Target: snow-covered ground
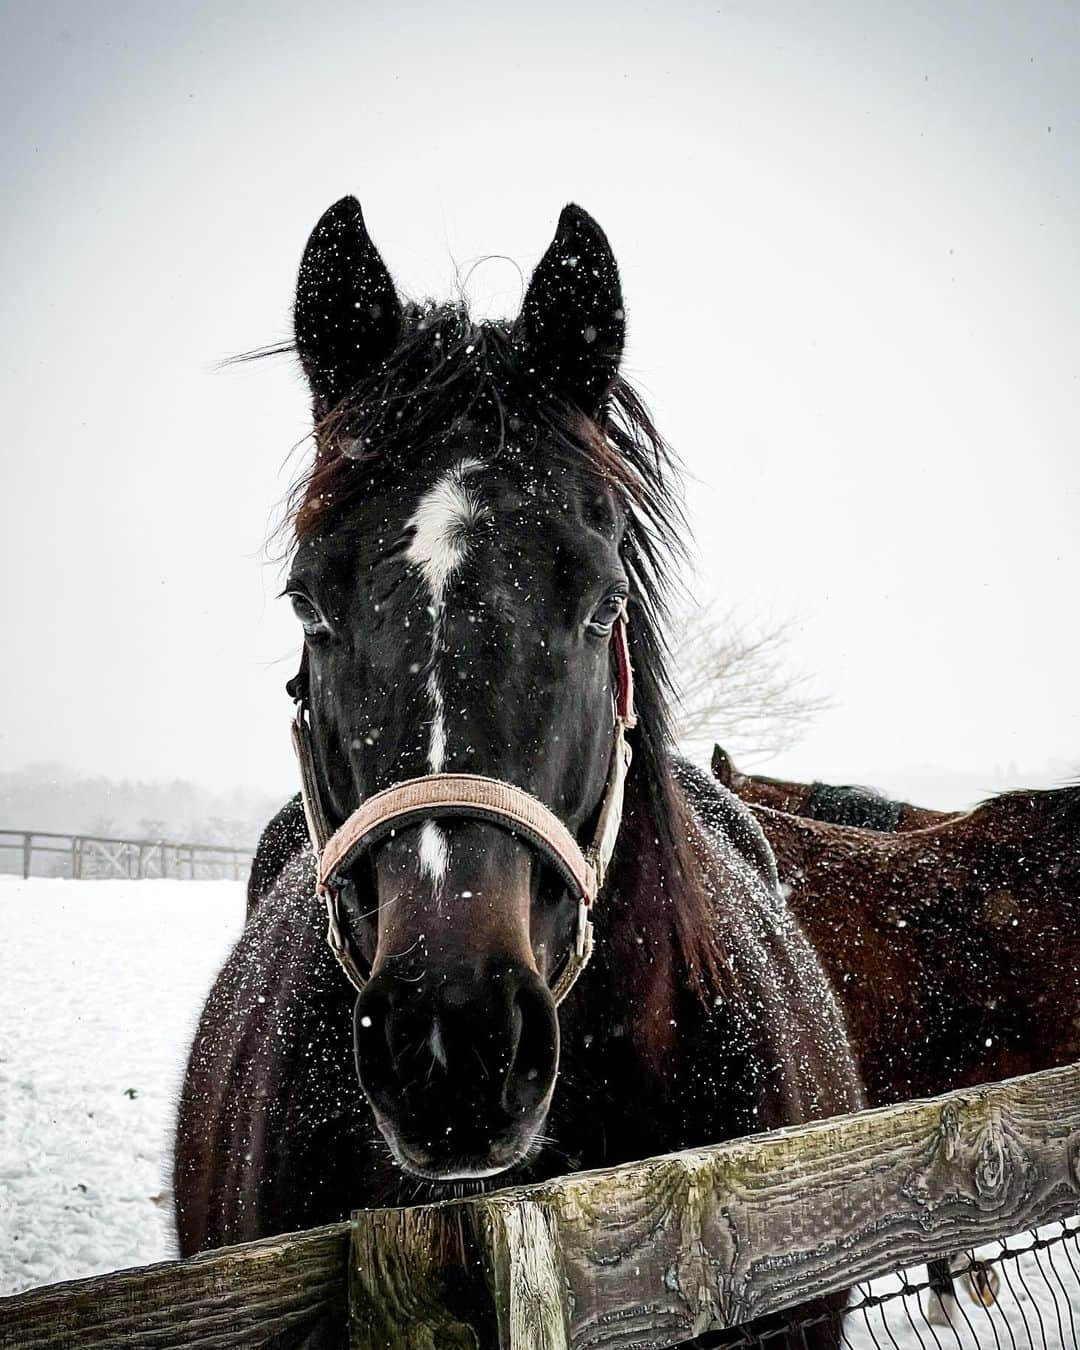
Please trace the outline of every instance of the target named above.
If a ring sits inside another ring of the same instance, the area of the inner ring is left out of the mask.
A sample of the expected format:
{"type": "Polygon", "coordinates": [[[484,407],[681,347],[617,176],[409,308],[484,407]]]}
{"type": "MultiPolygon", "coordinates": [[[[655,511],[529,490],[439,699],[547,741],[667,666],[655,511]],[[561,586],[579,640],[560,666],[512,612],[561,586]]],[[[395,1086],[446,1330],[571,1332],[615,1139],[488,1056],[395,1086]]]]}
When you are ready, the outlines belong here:
{"type": "Polygon", "coordinates": [[[175,1256],[171,1225],[169,1167],[175,1101],[195,1021],[216,971],[243,925],[244,886],[231,882],[29,880],[0,877],[0,1293],[175,1256]]]}
{"type": "MultiPolygon", "coordinates": [[[[169,1167],[175,1100],[193,1027],[214,974],[243,925],[244,887],[234,882],[78,882],[0,878],[0,1295],[41,1284],[164,1259],[175,1254],[171,1225],[169,1167]]],[[[1080,1321],[1080,1252],[1074,1242],[1003,1266],[999,1303],[988,1315],[963,1291],[953,1330],[930,1329],[909,1297],[850,1316],[845,1333],[851,1350],[910,1350],[938,1346],[969,1350],[986,1345],[1059,1350],[1076,1346],[1071,1323],[1080,1321]]],[[[897,1281],[876,1281],[874,1293],[885,1293],[897,1281]]],[[[914,1270],[908,1278],[920,1284],[926,1271],[914,1270]]]]}

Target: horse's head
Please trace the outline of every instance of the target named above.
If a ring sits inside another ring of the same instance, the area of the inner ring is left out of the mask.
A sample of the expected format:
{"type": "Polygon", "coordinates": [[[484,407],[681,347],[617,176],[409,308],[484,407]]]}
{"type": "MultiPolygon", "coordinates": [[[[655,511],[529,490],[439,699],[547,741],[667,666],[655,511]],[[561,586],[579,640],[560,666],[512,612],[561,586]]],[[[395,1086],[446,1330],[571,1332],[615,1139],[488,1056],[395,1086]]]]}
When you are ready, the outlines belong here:
{"type": "MultiPolygon", "coordinates": [[[[567,207],[513,324],[474,325],[461,307],[403,306],[352,198],[328,210],[308,243],[300,270],[295,315],[297,345],[314,397],[318,453],[298,506],[298,544],[287,589],[307,640],[304,682],[315,776],[331,830],[372,795],[400,782],[445,773],[479,775],[524,789],[547,807],[583,845],[593,836],[613,757],[613,634],[635,579],[625,540],[634,473],[602,430],[623,347],[624,317],[616,264],[602,230],[581,209],[567,207]]],[[[528,1156],[544,1123],[558,1071],[559,1027],[551,988],[575,941],[579,905],[559,871],[533,842],[482,815],[434,815],[402,823],[349,861],[340,893],[345,938],[369,977],[355,1005],[356,1069],[381,1129],[400,1165],[419,1175],[443,1179],[494,1175],[528,1156]]]]}

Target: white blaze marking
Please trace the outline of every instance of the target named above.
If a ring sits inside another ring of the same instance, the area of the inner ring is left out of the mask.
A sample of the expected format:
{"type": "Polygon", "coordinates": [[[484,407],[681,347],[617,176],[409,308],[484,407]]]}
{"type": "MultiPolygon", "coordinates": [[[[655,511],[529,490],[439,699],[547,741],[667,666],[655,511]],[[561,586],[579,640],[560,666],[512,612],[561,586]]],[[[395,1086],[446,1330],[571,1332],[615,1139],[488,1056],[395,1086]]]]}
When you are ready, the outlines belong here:
{"type": "MultiPolygon", "coordinates": [[[[466,488],[464,478],[482,467],[481,461],[466,458],[442,475],[421,499],[409,523],[414,532],[406,557],[418,567],[429,590],[432,625],[430,668],[426,686],[432,713],[429,736],[428,763],[430,773],[442,772],[445,761],[446,747],[445,704],[437,664],[441,636],[445,595],[450,580],[467,555],[467,531],[483,514],[483,508],[477,497],[466,488]]],[[[420,840],[420,869],[438,884],[445,876],[448,863],[448,846],[444,833],[430,820],[422,826],[420,840]]]]}
{"type": "Polygon", "coordinates": [[[423,497],[409,523],[415,531],[407,556],[419,566],[430,590],[437,626],[448,582],[465,557],[467,549],[466,532],[482,515],[482,507],[476,496],[468,491],[463,481],[465,476],[483,467],[479,461],[465,458],[443,475],[423,497]]]}
{"type": "Polygon", "coordinates": [[[427,688],[433,712],[429,737],[429,766],[432,772],[441,772],[445,762],[446,736],[443,696],[435,673],[433,669],[427,681],[427,688]]]}
{"type": "Polygon", "coordinates": [[[445,1046],[442,1035],[440,1023],[436,1017],[429,1040],[430,1050],[435,1061],[444,1069],[448,1066],[445,1046]]]}
{"type": "Polygon", "coordinates": [[[423,823],[420,834],[419,858],[421,871],[436,882],[440,882],[445,876],[448,864],[448,845],[445,835],[433,821],[428,820],[423,823]]]}

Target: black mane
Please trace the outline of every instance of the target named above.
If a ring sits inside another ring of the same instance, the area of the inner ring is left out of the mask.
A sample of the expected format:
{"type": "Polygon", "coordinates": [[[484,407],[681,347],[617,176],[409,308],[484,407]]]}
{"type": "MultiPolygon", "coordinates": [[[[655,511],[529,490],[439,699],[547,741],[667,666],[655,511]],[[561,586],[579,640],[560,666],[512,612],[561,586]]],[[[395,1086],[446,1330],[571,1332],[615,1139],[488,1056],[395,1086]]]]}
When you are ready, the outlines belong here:
{"type": "Polygon", "coordinates": [[[856,786],[842,786],[816,782],[812,786],[802,814],[809,818],[831,823],[885,832],[895,832],[900,822],[904,804],[887,798],[872,789],[856,786]]]}

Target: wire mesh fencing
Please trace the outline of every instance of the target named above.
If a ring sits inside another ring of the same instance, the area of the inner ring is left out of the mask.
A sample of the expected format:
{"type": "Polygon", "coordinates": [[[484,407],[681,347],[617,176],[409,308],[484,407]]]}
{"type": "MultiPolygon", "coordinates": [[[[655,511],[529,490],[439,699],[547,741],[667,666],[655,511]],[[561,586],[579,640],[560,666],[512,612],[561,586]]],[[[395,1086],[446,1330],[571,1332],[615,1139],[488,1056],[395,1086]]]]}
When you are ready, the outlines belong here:
{"type": "Polygon", "coordinates": [[[929,1350],[974,1350],[979,1347],[994,1347],[998,1350],[1080,1350],[1080,1216],[986,1245],[923,1269],[901,1272],[858,1289],[842,1322],[843,1343],[853,1350],[925,1348],[929,1350]]]}
{"type": "Polygon", "coordinates": [[[722,1334],[698,1343],[726,1350],[820,1350],[834,1346],[839,1350],[1080,1350],[1080,1215],[921,1266],[901,1270],[855,1286],[846,1299],[770,1319],[768,1324],[722,1334]]]}

